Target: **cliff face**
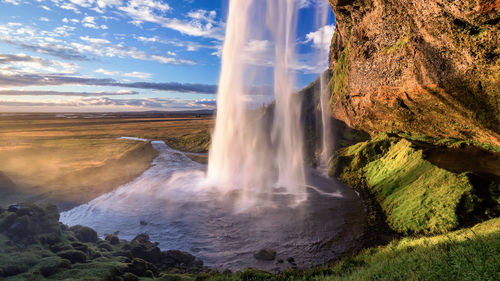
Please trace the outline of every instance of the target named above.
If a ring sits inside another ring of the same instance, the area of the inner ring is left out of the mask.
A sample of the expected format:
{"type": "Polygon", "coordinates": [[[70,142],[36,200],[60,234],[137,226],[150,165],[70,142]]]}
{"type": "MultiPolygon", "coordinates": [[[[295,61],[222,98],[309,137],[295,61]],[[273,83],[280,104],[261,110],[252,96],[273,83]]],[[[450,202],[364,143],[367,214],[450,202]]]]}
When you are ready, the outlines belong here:
{"type": "Polygon", "coordinates": [[[374,135],[384,131],[397,130],[437,137],[453,137],[500,145],[500,69],[499,42],[500,0],[440,0],[432,1],[410,0],[329,0],[336,18],[336,31],[332,40],[330,55],[330,65],[333,75],[330,81],[331,101],[334,117],[352,127],[374,135]]]}

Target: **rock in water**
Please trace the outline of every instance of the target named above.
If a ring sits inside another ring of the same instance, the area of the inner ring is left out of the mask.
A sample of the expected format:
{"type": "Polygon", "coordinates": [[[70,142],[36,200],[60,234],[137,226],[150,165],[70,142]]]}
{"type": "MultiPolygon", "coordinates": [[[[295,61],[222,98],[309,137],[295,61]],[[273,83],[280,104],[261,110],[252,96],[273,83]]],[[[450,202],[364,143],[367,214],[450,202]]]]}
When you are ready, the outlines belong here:
{"type": "Polygon", "coordinates": [[[258,260],[263,260],[270,261],[274,260],[276,256],[276,252],[273,250],[268,248],[264,248],[254,252],[254,257],[258,260]]]}

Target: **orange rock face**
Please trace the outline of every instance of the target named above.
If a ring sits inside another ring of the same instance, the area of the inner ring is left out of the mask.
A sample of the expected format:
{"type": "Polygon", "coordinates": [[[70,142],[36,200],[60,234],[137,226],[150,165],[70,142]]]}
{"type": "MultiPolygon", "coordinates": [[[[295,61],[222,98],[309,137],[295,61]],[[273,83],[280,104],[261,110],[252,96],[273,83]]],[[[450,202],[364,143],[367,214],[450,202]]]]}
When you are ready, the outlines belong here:
{"type": "Polygon", "coordinates": [[[500,61],[498,24],[500,17],[498,10],[499,0],[443,0],[431,1],[409,0],[330,0],[336,19],[336,32],[333,38],[330,53],[330,67],[334,73],[330,83],[334,116],[354,128],[363,130],[373,135],[388,130],[397,130],[439,137],[453,137],[500,145],[500,61]]]}

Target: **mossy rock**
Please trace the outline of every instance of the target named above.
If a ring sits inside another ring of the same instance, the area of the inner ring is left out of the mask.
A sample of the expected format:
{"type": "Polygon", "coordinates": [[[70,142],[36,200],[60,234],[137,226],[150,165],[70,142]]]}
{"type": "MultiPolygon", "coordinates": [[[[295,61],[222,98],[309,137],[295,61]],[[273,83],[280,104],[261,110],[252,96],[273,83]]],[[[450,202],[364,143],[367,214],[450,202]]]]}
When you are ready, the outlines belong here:
{"type": "MultiPolygon", "coordinates": [[[[421,138],[418,140],[408,139],[396,133],[384,133],[370,141],[357,144],[340,150],[331,161],[329,172],[330,176],[336,176],[356,188],[365,190],[374,197],[382,209],[388,225],[394,230],[403,234],[421,233],[430,234],[443,233],[457,228],[460,224],[461,218],[475,211],[480,203],[475,194],[475,190],[467,173],[454,173],[438,167],[434,165],[425,159],[424,149],[417,144],[427,141],[421,138]]],[[[424,146],[434,145],[428,143],[424,146]]]]}
{"type": "Polygon", "coordinates": [[[69,268],[70,268],[71,264],[70,260],[59,258],[61,257],[55,256],[51,256],[53,257],[48,257],[43,259],[36,265],[35,270],[36,271],[40,272],[44,277],[47,277],[55,274],[62,270],[69,268]]]}
{"type": "Polygon", "coordinates": [[[82,242],[90,242],[92,243],[97,241],[98,240],[98,236],[96,231],[88,227],[79,225],[74,226],[70,227],[70,230],[75,233],[76,238],[82,242]]]}
{"type": "Polygon", "coordinates": [[[66,250],[68,251],[64,251],[57,253],[58,256],[64,259],[66,259],[70,261],[72,263],[85,263],[87,260],[87,254],[81,251],[77,250],[66,250]]]}

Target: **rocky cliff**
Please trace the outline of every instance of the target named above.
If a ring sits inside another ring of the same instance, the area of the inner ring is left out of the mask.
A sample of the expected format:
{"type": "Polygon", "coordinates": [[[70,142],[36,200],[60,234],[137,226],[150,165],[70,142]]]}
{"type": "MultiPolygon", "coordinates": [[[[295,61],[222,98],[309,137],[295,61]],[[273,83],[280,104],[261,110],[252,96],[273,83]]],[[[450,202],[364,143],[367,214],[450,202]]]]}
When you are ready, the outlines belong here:
{"type": "Polygon", "coordinates": [[[500,0],[440,0],[432,1],[410,0],[329,0],[335,14],[336,30],[332,40],[330,54],[330,65],[333,75],[329,83],[334,118],[341,120],[351,127],[367,132],[373,136],[383,131],[396,130],[436,137],[453,137],[491,144],[500,145],[500,74],[499,38],[500,0]]]}

